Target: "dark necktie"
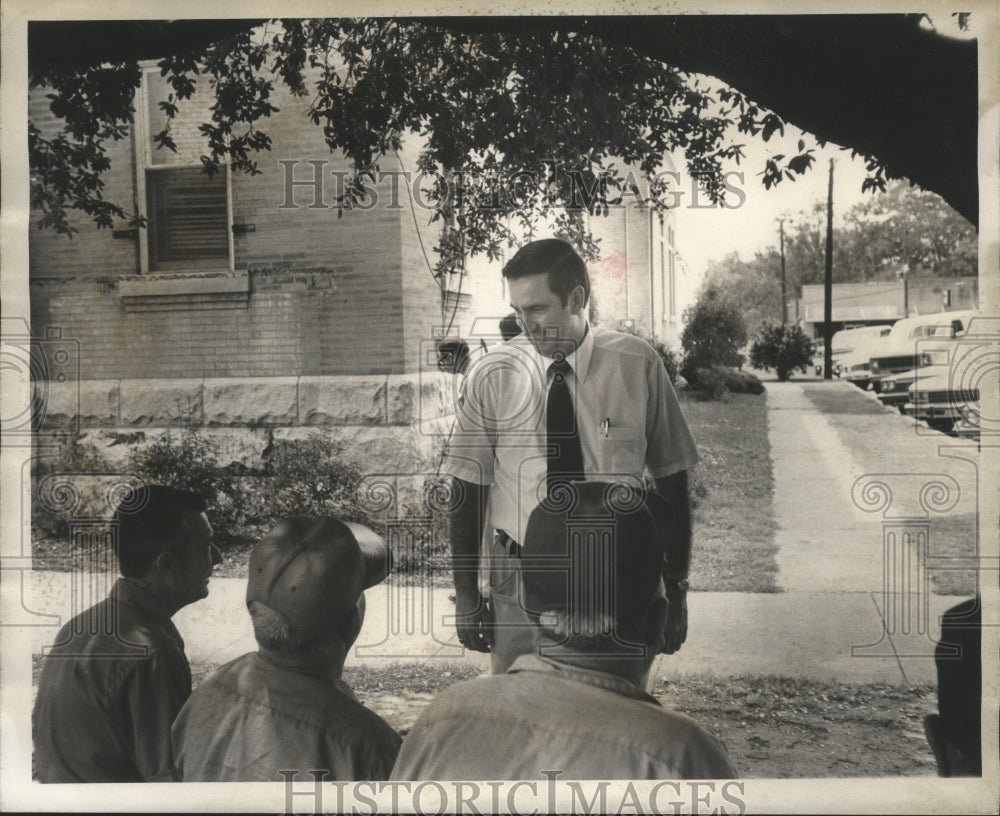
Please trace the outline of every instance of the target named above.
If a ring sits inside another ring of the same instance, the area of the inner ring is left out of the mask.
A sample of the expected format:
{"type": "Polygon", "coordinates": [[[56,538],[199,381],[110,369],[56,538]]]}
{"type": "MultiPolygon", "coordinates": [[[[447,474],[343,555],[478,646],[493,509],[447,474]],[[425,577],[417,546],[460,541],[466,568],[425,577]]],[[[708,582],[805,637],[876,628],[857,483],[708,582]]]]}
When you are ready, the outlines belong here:
{"type": "Polygon", "coordinates": [[[553,377],[548,393],[546,410],[547,430],[547,444],[549,451],[547,474],[547,492],[551,492],[554,483],[584,480],[584,473],[582,451],[573,404],[567,380],[572,369],[569,363],[564,360],[557,360],[548,367],[553,377]]]}

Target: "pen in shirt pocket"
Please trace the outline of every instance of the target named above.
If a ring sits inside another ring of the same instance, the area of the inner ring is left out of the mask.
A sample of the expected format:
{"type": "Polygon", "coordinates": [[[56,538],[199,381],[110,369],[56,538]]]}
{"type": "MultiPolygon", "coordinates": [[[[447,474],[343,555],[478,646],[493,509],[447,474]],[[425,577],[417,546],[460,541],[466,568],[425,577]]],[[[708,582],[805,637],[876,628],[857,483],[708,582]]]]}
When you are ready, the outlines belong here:
{"type": "Polygon", "coordinates": [[[600,433],[605,437],[609,437],[610,421],[610,417],[606,417],[600,424],[600,433]]]}

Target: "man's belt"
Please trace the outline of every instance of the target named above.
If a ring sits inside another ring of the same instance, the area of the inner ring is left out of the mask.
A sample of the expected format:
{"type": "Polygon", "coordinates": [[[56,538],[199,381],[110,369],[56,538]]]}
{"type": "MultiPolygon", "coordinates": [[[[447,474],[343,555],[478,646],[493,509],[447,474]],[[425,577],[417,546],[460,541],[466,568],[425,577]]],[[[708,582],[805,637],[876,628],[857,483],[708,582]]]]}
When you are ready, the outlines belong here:
{"type": "Polygon", "coordinates": [[[521,547],[519,543],[512,538],[504,530],[496,529],[494,535],[494,543],[503,548],[509,557],[521,558],[521,547]]]}

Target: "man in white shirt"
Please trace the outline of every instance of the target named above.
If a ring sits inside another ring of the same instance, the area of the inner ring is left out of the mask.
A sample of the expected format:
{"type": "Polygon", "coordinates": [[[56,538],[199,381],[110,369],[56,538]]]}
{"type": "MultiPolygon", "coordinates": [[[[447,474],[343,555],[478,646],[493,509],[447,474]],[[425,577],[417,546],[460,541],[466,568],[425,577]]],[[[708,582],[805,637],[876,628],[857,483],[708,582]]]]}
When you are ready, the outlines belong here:
{"type": "Polygon", "coordinates": [[[527,522],[532,510],[547,496],[556,496],[567,482],[600,480],[641,487],[647,467],[658,492],[673,508],[672,524],[664,533],[663,584],[669,604],[662,651],[673,654],[685,641],[687,628],[686,595],[691,536],[687,473],[699,457],[663,364],[650,345],[637,337],[613,331],[595,331],[586,319],[591,287],[585,263],[569,244],[556,238],[527,243],[503,269],[512,306],[524,333],[490,351],[469,371],[464,399],[441,471],[453,477],[458,499],[451,520],[451,542],[456,589],[457,628],[460,641],[470,649],[492,652],[493,673],[505,672],[517,656],[534,650],[531,628],[522,607],[518,571],[527,522]],[[479,586],[480,543],[484,540],[489,572],[487,599],[479,586]]]}

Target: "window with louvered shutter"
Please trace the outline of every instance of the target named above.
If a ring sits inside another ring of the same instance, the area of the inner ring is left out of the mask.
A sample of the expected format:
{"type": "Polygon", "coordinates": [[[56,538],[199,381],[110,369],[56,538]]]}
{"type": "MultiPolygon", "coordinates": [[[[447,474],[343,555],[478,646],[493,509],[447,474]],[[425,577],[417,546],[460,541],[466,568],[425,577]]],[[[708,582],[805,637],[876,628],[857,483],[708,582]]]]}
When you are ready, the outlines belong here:
{"type": "Polygon", "coordinates": [[[149,215],[149,262],[151,271],[229,268],[229,253],[227,189],[225,173],[221,172],[210,178],[197,167],[163,168],[146,170],[147,211],[149,215]]]}
{"type": "Polygon", "coordinates": [[[199,123],[209,121],[214,94],[210,87],[199,87],[191,98],[179,101],[177,116],[168,121],[162,106],[174,91],[156,65],[151,63],[144,66],[141,93],[136,109],[146,112],[144,117],[136,116],[137,138],[140,146],[137,186],[144,205],[149,227],[140,237],[144,271],[154,272],[217,271],[232,269],[231,210],[228,167],[223,166],[212,178],[202,172],[202,154],[208,151],[199,123]],[[166,128],[176,148],[172,150],[157,143],[154,135],[166,128]]]}

